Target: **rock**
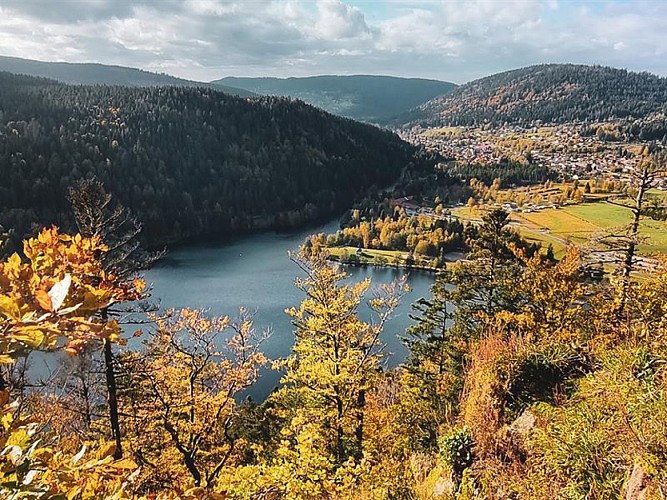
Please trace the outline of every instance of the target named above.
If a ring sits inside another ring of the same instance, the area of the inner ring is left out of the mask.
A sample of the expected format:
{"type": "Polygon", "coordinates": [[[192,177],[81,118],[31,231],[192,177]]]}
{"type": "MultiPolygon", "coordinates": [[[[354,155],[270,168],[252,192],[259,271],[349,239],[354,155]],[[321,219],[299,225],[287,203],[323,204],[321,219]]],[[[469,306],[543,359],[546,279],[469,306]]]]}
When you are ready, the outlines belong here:
{"type": "Polygon", "coordinates": [[[507,429],[507,435],[511,448],[515,450],[524,456],[528,454],[527,446],[527,442],[529,435],[535,427],[537,423],[537,417],[529,410],[525,410],[517,419],[513,421],[507,429]]]}
{"type": "Polygon", "coordinates": [[[451,498],[455,495],[457,488],[455,481],[451,478],[441,477],[437,481],[433,489],[433,498],[451,498]]]}
{"type": "Polygon", "coordinates": [[[646,500],[648,497],[648,479],[644,470],[641,465],[635,464],[630,476],[624,485],[622,490],[621,497],[625,500],[646,500]]]}

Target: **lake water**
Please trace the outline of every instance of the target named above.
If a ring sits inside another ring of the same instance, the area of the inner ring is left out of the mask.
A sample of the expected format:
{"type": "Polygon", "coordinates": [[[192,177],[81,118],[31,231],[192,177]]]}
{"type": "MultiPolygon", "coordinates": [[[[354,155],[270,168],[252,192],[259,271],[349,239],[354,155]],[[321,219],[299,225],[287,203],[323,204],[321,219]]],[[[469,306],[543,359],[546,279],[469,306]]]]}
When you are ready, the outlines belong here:
{"type": "MultiPolygon", "coordinates": [[[[288,258],[288,251],[297,249],[311,233],[334,232],[338,227],[337,221],[322,226],[291,233],[263,233],[242,237],[229,242],[196,244],[171,250],[165,259],[145,275],[147,282],[153,285],[152,298],[159,301],[161,309],[188,307],[206,308],[211,314],[236,316],[241,305],[254,312],[253,320],[257,330],[271,329],[271,335],[261,348],[268,358],[275,359],[289,355],[294,339],[291,318],[284,312],[287,307],[297,307],[304,298],[304,293],[294,287],[294,280],[302,271],[288,258]]],[[[386,343],[387,363],[389,367],[395,366],[405,359],[407,352],[399,337],[412,322],[408,316],[411,304],[420,297],[427,296],[434,277],[426,272],[412,271],[407,276],[411,290],[404,298],[394,316],[386,325],[382,339],[386,343]]],[[[406,273],[402,270],[385,268],[353,267],[346,269],[353,281],[370,277],[373,284],[388,283],[406,273]]],[[[262,400],[278,385],[280,374],[265,368],[260,379],[248,393],[255,399],[262,400]]],[[[365,307],[360,314],[367,319],[369,312],[365,307]]]]}

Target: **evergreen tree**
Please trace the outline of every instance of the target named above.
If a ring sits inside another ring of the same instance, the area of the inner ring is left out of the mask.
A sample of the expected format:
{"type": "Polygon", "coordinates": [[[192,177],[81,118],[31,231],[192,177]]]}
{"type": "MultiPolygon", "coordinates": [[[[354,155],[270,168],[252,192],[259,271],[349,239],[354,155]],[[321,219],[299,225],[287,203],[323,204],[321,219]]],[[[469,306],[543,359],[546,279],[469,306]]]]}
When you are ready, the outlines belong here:
{"type": "Polygon", "coordinates": [[[368,303],[378,316],[378,321],[373,323],[359,319],[358,309],[370,286],[370,280],[350,285],[342,284],[346,274],[325,261],[322,255],[306,256],[302,254],[293,259],[306,275],[305,279],[297,279],[296,286],[306,293],[306,298],[299,307],[287,311],[294,319],[296,337],[292,355],[284,363],[286,373],[282,381],[286,385],[272,397],[283,403],[286,418],[298,427],[298,421],[316,422],[326,446],[322,452],[331,454],[339,467],[349,458],[361,458],[363,450],[363,418],[366,393],[380,368],[384,346],[379,337],[384,324],[398,304],[401,287],[398,283],[382,287],[368,303]]]}
{"type": "MultiPolygon", "coordinates": [[[[124,206],[113,204],[111,195],[106,192],[101,182],[95,178],[81,180],[69,189],[69,197],[80,234],[88,238],[98,238],[108,249],[102,255],[102,264],[105,271],[116,276],[120,280],[133,279],[138,271],[149,267],[163,254],[145,252],[140,247],[138,237],[142,227],[124,206]]],[[[111,434],[115,443],[114,457],[119,460],[123,454],[118,403],[118,396],[114,356],[110,339],[103,339],[103,359],[108,399],[109,419],[111,434]]],[[[110,308],[106,307],[99,310],[100,318],[105,321],[115,312],[110,308]]]]}

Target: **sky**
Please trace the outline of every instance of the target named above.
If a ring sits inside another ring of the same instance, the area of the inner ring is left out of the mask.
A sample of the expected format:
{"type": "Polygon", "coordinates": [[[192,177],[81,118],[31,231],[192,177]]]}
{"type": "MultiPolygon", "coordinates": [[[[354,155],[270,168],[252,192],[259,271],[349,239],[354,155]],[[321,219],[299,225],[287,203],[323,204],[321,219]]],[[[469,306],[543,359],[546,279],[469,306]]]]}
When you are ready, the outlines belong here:
{"type": "Polygon", "coordinates": [[[200,81],[209,81],[227,76],[303,76],[325,74],[382,74],[410,77],[423,77],[462,83],[497,72],[540,63],[564,62],[605,65],[667,76],[667,0],[624,1],[510,0],[241,0],[0,0],[0,55],[28,58],[46,61],[93,62],[135,67],[200,81]]]}

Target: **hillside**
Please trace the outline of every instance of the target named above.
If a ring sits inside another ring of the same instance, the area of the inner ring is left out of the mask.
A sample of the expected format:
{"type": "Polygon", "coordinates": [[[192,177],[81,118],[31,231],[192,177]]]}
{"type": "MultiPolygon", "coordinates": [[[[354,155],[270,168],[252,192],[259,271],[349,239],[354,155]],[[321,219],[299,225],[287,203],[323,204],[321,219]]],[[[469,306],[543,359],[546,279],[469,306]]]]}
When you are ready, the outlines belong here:
{"type": "Polygon", "coordinates": [[[33,224],[69,223],[66,189],[77,179],[95,174],[122,203],[132,208],[145,225],[145,234],[151,243],[163,243],[206,234],[223,233],[261,227],[290,227],[309,220],[337,215],[372,186],[394,183],[402,168],[412,160],[413,148],[389,132],[331,115],[303,103],[273,97],[242,99],[209,88],[165,87],[69,86],[46,80],[0,73],[0,209],[0,224],[24,234],[33,224]]]}
{"type": "Polygon", "coordinates": [[[302,78],[246,78],[228,77],[211,83],[241,88],[261,95],[289,96],[297,98],[332,113],[363,121],[379,123],[390,119],[435,97],[449,92],[457,86],[451,83],[441,81],[413,78],[402,78],[386,76],[376,76],[358,75],[356,76],[318,76],[302,78]]]}
{"type": "MultiPolygon", "coordinates": [[[[73,84],[96,85],[100,84],[109,85],[136,86],[208,86],[209,84],[187,80],[164,74],[155,73],[133,68],[90,63],[45,62],[12,57],[0,56],[0,70],[12,73],[53,79],[64,83],[73,84]]],[[[219,90],[235,95],[247,97],[255,94],[244,90],[217,84],[219,90]]]]}
{"type": "Polygon", "coordinates": [[[563,64],[533,66],[497,74],[464,84],[448,95],[433,99],[397,120],[396,125],[422,125],[427,126],[501,124],[505,123],[526,124],[539,120],[550,123],[560,123],[570,121],[585,121],[594,122],[617,118],[643,118],[651,114],[667,110],[667,79],[647,73],[637,73],[606,67],[563,64]]]}

